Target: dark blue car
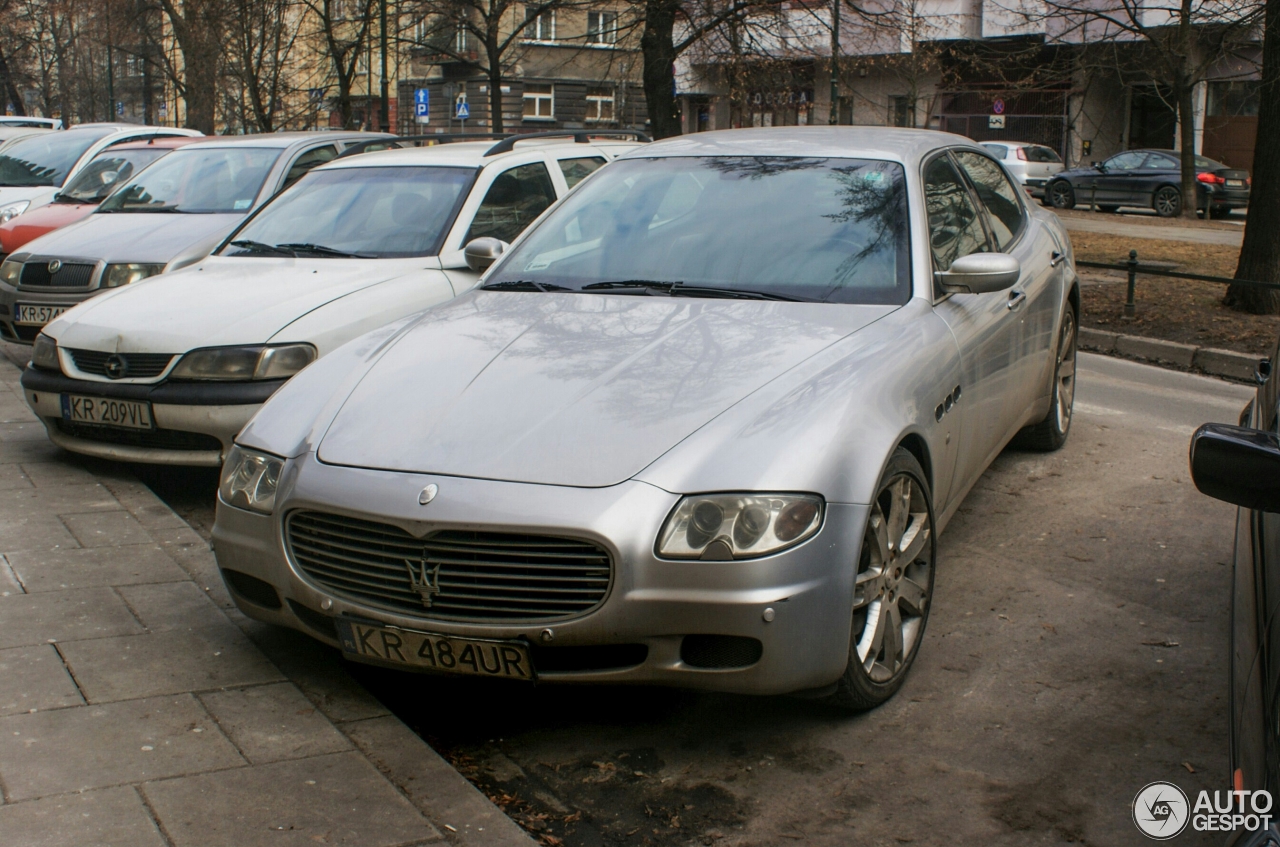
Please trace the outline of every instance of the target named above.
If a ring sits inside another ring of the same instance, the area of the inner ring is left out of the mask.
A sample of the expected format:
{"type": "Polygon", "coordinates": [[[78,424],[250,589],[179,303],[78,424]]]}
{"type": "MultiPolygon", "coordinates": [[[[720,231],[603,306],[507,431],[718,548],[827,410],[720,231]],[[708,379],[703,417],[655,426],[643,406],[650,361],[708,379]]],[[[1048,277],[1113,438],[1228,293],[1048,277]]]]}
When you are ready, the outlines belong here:
{"type": "MultiPolygon", "coordinates": [[[[1182,207],[1180,155],[1177,151],[1138,149],[1121,152],[1102,162],[1061,172],[1046,185],[1046,203],[1060,209],[1095,205],[1103,212],[1114,212],[1121,206],[1153,208],[1160,217],[1177,217],[1182,207]]],[[[1248,171],[1232,168],[1197,154],[1195,158],[1198,211],[1206,211],[1212,217],[1226,217],[1233,209],[1244,208],[1249,204],[1250,181],[1248,171]]]]}

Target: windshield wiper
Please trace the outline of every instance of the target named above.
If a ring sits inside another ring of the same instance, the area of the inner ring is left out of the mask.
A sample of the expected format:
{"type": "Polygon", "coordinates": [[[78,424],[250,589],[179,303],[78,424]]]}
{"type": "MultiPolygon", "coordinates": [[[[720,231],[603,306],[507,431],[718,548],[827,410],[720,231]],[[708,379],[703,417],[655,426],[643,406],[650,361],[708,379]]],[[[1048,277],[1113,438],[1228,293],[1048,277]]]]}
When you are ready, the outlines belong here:
{"type": "Polygon", "coordinates": [[[311,243],[282,243],[274,246],[278,248],[309,253],[326,256],[346,258],[359,258],[366,259],[377,258],[376,255],[366,253],[348,252],[325,246],[311,243]]]}
{"type": "Polygon", "coordinates": [[[669,293],[673,288],[682,284],[680,281],[661,281],[638,279],[629,280],[598,282],[585,285],[579,290],[586,291],[636,291],[648,294],[654,292],[669,293]]]}
{"type": "Polygon", "coordinates": [[[176,205],[163,205],[151,206],[140,205],[136,206],[123,206],[116,208],[105,210],[101,210],[107,213],[185,213],[176,205]]]}
{"type": "Polygon", "coordinates": [[[672,296],[712,297],[743,299],[789,301],[802,302],[802,298],[748,289],[725,288],[687,285],[682,281],[674,281],[668,282],[637,279],[594,283],[583,286],[581,291],[636,291],[648,294],[663,293],[672,296]]]}
{"type": "Polygon", "coordinates": [[[551,283],[543,283],[527,280],[511,280],[489,283],[479,287],[483,290],[531,291],[537,291],[545,293],[556,291],[566,291],[573,290],[563,286],[551,283]]]}
{"type": "Polygon", "coordinates": [[[231,245],[237,247],[253,252],[274,254],[291,256],[296,258],[296,254],[293,250],[253,240],[235,240],[230,242],[231,245]]]}

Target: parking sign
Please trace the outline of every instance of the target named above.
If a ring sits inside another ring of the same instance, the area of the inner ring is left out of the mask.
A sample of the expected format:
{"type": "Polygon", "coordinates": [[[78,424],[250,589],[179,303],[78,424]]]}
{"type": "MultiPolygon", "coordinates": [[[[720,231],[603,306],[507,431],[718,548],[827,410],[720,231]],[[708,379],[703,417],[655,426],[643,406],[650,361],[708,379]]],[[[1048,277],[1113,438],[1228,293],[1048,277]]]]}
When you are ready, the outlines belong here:
{"type": "Polygon", "coordinates": [[[425,124],[429,123],[429,90],[425,88],[420,88],[414,90],[414,110],[415,118],[418,123],[425,124]]]}

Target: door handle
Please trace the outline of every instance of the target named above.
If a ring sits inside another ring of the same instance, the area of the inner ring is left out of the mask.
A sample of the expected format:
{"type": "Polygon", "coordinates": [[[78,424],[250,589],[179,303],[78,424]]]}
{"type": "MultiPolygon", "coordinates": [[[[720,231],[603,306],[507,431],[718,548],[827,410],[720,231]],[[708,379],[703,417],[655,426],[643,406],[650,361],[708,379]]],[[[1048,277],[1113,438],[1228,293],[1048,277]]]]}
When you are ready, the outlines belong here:
{"type": "Polygon", "coordinates": [[[1055,267],[1063,261],[1065,260],[1065,254],[1056,250],[1051,253],[1051,267],[1055,267]]]}
{"type": "Polygon", "coordinates": [[[1012,311],[1017,309],[1026,301],[1026,293],[1018,290],[1014,290],[1010,292],[1006,305],[1008,309],[1012,311]]]}

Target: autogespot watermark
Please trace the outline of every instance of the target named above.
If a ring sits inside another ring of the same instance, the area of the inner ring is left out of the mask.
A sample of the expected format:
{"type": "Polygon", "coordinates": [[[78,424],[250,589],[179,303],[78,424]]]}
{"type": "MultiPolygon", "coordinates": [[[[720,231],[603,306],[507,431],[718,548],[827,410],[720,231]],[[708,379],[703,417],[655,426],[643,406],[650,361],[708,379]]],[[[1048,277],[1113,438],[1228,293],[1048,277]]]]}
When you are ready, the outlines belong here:
{"type": "Polygon", "coordinates": [[[1196,832],[1233,832],[1241,829],[1251,832],[1263,830],[1271,824],[1273,799],[1268,791],[1200,791],[1194,805],[1178,785],[1167,782],[1153,782],[1143,787],[1134,798],[1131,811],[1134,823],[1143,834],[1155,840],[1169,840],[1182,833],[1189,826],[1196,832]]]}

